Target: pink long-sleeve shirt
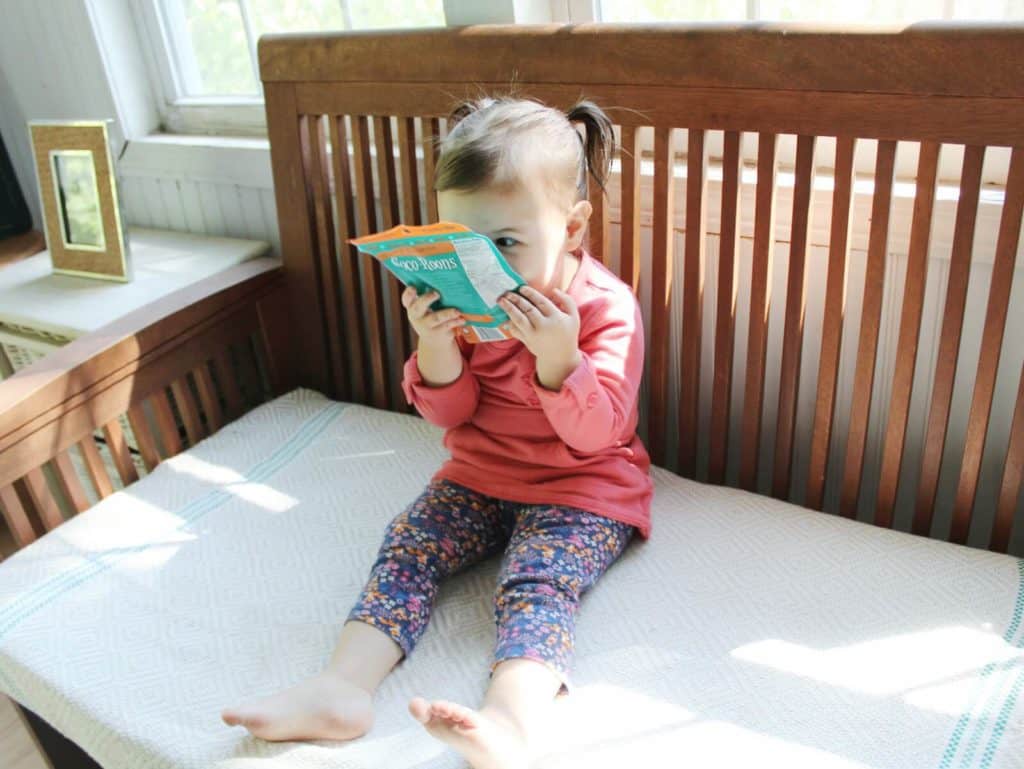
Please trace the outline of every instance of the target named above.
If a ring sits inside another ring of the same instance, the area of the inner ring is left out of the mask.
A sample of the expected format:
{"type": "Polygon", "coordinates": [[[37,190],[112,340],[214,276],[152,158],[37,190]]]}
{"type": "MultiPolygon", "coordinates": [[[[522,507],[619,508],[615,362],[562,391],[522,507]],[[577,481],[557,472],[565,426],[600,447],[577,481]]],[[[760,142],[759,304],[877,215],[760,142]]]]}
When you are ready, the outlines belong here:
{"type": "Polygon", "coordinates": [[[477,491],[509,501],[569,505],[636,526],[644,539],[650,537],[653,485],[649,475],[650,458],[637,433],[639,388],[643,369],[644,340],[640,308],[630,288],[582,248],[576,252],[582,260],[567,290],[577,304],[580,316],[579,346],[581,361],[556,391],[545,389],[536,378],[535,356],[517,339],[471,345],[456,337],[464,362],[459,378],[437,388],[423,382],[415,351],[405,363],[402,385],[406,398],[427,421],[446,429],[443,440],[451,455],[432,479],[447,479],[477,491]]]}

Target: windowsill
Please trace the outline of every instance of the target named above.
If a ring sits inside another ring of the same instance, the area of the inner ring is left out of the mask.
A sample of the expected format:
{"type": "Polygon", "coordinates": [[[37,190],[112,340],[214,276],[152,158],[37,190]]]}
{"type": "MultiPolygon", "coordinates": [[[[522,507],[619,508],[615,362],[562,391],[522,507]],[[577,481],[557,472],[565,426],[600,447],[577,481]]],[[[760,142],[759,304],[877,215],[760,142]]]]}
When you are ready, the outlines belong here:
{"type": "Polygon", "coordinates": [[[262,189],[273,189],[273,183],[269,155],[269,142],[267,138],[232,137],[174,134],[151,134],[143,138],[128,141],[118,164],[118,172],[124,175],[176,179],[223,184],[233,184],[262,189]]]}
{"type": "Polygon", "coordinates": [[[244,137],[188,134],[155,133],[134,141],[141,144],[220,147],[242,149],[269,149],[269,140],[264,137],[244,137]]]}

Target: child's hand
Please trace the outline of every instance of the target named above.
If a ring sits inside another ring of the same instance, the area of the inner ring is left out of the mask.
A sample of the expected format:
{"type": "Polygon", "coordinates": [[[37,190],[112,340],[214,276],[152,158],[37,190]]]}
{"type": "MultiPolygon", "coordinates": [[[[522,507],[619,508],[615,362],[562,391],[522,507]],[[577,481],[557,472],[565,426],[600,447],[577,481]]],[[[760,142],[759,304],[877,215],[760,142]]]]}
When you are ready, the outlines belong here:
{"type": "Polygon", "coordinates": [[[499,304],[510,316],[509,332],[523,343],[535,355],[538,380],[545,388],[559,390],[563,381],[579,364],[580,360],[578,345],[580,322],[578,310],[574,301],[566,292],[556,289],[554,302],[532,287],[522,286],[520,294],[508,292],[499,300],[499,304]]]}
{"type": "Polygon", "coordinates": [[[429,309],[431,304],[439,298],[439,294],[436,290],[419,296],[414,286],[407,286],[401,297],[402,304],[407,310],[407,316],[420,339],[420,342],[438,347],[442,347],[454,341],[455,330],[467,322],[457,309],[449,308],[433,312],[429,309]]]}

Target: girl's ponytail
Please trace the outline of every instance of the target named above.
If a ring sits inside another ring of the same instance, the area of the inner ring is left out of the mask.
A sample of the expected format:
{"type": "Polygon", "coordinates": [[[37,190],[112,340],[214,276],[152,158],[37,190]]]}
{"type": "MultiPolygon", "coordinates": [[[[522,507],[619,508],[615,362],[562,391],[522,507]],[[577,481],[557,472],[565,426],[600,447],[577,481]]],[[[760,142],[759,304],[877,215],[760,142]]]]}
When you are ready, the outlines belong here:
{"type": "MultiPolygon", "coordinates": [[[[567,111],[566,116],[570,123],[582,122],[586,129],[586,140],[584,146],[584,160],[586,167],[602,190],[606,192],[605,186],[610,170],[611,160],[614,153],[614,135],[613,124],[603,110],[590,100],[582,99],[567,111]]],[[[581,176],[579,195],[580,199],[586,199],[586,171],[581,176]]]]}

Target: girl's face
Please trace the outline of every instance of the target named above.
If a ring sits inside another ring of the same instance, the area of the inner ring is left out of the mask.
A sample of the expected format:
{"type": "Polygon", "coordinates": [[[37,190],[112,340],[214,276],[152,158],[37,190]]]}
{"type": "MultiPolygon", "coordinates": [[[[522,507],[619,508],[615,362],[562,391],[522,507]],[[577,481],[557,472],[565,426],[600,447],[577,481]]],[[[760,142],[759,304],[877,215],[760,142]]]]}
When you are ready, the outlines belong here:
{"type": "Polygon", "coordinates": [[[489,237],[494,242],[510,265],[529,285],[547,295],[561,283],[565,254],[580,246],[592,208],[588,200],[578,201],[570,210],[560,210],[546,194],[541,184],[531,178],[513,190],[499,190],[489,186],[473,192],[450,190],[437,192],[439,220],[459,223],[489,237]]]}

